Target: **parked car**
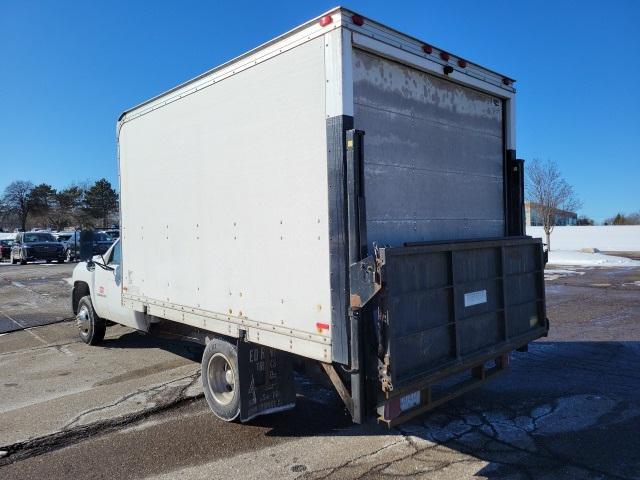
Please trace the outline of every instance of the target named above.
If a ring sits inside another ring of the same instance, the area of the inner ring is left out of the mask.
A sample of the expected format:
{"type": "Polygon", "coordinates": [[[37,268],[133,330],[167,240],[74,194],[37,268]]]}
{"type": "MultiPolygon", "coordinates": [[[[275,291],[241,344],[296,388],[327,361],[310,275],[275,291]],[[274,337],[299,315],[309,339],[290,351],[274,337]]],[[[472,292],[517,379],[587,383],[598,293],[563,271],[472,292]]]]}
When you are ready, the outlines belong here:
{"type": "MultiPolygon", "coordinates": [[[[103,255],[111,246],[115,240],[113,237],[102,231],[94,232],[93,247],[93,255],[103,255]]],[[[75,231],[69,239],[64,242],[65,246],[66,246],[65,255],[67,261],[74,261],[79,259],[80,253],[80,231],[75,231]]]]}
{"type": "Polygon", "coordinates": [[[45,232],[22,232],[17,234],[15,241],[11,248],[10,259],[13,264],[20,262],[23,265],[29,262],[44,260],[48,263],[55,260],[62,264],[65,259],[65,251],[64,246],[57,241],[51,233],[45,232]]]}
{"type": "Polygon", "coordinates": [[[53,234],[54,238],[65,247],[65,259],[68,261],[72,261],[74,257],[74,251],[79,248],[80,240],[79,231],[72,231],[68,232],[58,232],[53,234]]]}
{"type": "Polygon", "coordinates": [[[4,240],[0,240],[0,261],[7,259],[7,261],[10,257],[11,252],[11,248],[14,242],[14,240],[10,239],[2,239],[4,240]]]}

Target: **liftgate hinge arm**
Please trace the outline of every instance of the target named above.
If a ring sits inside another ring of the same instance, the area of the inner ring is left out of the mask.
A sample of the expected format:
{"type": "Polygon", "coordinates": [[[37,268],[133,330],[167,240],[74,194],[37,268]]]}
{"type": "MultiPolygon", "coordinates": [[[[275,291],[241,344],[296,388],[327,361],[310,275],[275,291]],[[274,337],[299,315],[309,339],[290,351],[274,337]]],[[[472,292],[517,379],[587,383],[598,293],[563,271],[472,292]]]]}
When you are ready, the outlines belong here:
{"type": "Polygon", "coordinates": [[[368,256],[362,260],[351,265],[349,270],[350,290],[350,305],[351,309],[362,308],[382,289],[381,274],[381,262],[379,258],[375,256],[368,256]]]}

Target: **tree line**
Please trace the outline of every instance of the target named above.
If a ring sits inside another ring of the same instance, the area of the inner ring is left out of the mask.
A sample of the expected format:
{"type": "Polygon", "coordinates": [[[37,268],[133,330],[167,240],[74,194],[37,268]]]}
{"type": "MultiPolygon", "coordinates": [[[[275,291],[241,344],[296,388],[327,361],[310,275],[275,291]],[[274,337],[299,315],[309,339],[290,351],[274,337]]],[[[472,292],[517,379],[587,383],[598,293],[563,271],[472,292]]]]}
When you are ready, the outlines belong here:
{"type": "Polygon", "coordinates": [[[46,183],[35,185],[31,181],[20,180],[14,181],[6,187],[0,201],[0,220],[3,225],[24,230],[33,226],[49,227],[55,230],[62,230],[67,227],[74,226],[85,228],[101,227],[108,228],[110,220],[118,210],[118,194],[107,179],[103,178],[92,184],[73,184],[59,191],[46,183]]]}
{"type": "Polygon", "coordinates": [[[628,214],[618,213],[614,216],[604,220],[604,225],[640,225],[640,211],[638,212],[628,214]]]}

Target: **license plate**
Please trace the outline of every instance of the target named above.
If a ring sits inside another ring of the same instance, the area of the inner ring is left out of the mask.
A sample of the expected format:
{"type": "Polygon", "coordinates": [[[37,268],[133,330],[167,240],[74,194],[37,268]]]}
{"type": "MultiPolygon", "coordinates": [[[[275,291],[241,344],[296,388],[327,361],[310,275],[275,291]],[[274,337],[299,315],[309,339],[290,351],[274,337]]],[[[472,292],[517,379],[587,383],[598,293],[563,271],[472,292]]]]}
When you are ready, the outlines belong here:
{"type": "Polygon", "coordinates": [[[400,398],[400,407],[401,411],[405,411],[410,409],[420,404],[420,390],[415,392],[411,393],[400,398]]]}

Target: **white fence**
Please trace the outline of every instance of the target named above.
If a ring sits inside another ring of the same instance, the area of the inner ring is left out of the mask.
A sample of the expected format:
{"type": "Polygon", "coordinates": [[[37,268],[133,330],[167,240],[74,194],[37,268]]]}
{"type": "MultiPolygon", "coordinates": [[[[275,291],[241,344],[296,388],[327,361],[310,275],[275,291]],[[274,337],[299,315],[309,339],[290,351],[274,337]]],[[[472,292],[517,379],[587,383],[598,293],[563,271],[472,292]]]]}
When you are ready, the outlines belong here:
{"type": "MultiPolygon", "coordinates": [[[[579,250],[583,248],[596,248],[602,251],[640,251],[640,226],[556,226],[551,233],[551,246],[553,250],[579,250]]],[[[544,231],[542,227],[527,227],[527,235],[538,237],[545,239],[544,231]]]]}

